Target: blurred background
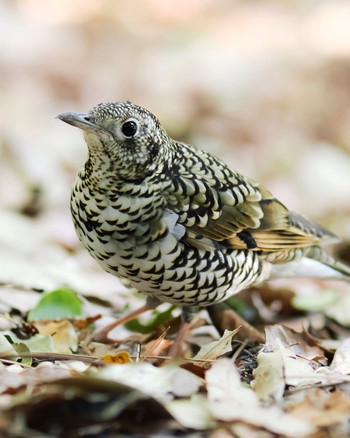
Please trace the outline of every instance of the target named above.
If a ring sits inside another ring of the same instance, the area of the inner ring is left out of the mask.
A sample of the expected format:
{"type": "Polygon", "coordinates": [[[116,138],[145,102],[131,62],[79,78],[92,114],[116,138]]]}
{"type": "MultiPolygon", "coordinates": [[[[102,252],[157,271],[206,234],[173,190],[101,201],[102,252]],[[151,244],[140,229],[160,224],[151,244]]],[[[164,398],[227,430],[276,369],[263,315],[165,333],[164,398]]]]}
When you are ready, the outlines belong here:
{"type": "Polygon", "coordinates": [[[0,0],[0,282],[41,289],[67,284],[82,292],[108,293],[116,288],[116,280],[102,273],[81,249],[71,223],[69,208],[70,189],[76,173],[86,157],[85,143],[80,132],[54,118],[58,113],[68,111],[88,111],[99,102],[129,100],[154,112],[172,136],[215,153],[233,168],[265,185],[288,206],[331,228],[344,240],[350,240],[350,2],[337,0],[176,0],[48,0],[0,0]]]}

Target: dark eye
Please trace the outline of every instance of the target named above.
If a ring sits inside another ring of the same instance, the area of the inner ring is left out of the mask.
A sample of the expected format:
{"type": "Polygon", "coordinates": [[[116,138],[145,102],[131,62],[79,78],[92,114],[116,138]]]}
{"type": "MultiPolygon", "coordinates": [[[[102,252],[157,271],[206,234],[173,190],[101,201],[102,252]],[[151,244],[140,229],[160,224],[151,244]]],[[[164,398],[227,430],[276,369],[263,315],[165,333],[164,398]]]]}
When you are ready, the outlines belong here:
{"type": "Polygon", "coordinates": [[[121,131],[125,137],[131,138],[136,134],[138,130],[138,126],[137,122],[133,120],[129,120],[124,123],[121,128],[121,131]]]}

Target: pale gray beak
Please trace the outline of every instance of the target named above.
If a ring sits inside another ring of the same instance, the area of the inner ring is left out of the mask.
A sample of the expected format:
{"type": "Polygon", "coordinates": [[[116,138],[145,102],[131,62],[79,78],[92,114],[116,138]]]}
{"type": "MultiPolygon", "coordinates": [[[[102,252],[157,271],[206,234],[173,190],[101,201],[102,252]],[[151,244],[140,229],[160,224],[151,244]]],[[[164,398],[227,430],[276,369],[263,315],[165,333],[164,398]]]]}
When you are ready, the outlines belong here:
{"type": "Polygon", "coordinates": [[[73,126],[81,129],[85,131],[92,131],[97,133],[106,132],[105,129],[95,124],[93,120],[87,113],[68,112],[62,113],[57,116],[57,118],[73,126]]]}

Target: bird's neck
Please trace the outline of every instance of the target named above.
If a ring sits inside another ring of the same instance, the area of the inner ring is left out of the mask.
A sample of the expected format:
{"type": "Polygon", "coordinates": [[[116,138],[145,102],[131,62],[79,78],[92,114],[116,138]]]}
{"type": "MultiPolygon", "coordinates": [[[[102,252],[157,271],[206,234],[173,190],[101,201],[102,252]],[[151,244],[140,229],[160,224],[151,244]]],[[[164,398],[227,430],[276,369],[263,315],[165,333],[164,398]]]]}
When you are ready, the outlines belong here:
{"type": "Polygon", "coordinates": [[[116,181],[116,173],[114,169],[111,165],[111,161],[103,155],[97,154],[92,154],[90,152],[88,158],[80,172],[81,179],[86,180],[91,184],[96,185],[102,186],[106,184],[108,185],[112,180],[116,181]]]}
{"type": "Polygon", "coordinates": [[[126,190],[127,191],[133,186],[138,188],[135,192],[140,194],[144,192],[140,188],[146,188],[148,192],[152,191],[155,196],[160,192],[165,183],[164,179],[167,179],[164,173],[157,173],[143,174],[139,177],[130,175],[127,178],[123,177],[119,174],[117,166],[111,164],[111,160],[106,158],[105,156],[95,156],[90,154],[84,165],[81,169],[78,176],[85,186],[91,187],[95,190],[108,196],[110,193],[114,194],[118,192],[122,193],[126,190]],[[138,192],[139,188],[141,191],[142,192],[138,192]]]}

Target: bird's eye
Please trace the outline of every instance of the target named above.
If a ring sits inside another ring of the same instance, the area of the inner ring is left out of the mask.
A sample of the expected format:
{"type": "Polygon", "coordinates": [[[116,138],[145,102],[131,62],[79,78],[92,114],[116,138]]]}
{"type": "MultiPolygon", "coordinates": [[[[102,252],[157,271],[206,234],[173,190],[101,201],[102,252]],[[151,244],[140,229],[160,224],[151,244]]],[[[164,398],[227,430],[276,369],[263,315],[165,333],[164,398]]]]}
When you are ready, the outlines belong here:
{"type": "Polygon", "coordinates": [[[124,136],[128,138],[131,138],[135,136],[135,135],[138,131],[138,126],[139,128],[137,121],[133,120],[129,120],[125,122],[124,122],[122,126],[121,127],[121,131],[124,136]]]}

